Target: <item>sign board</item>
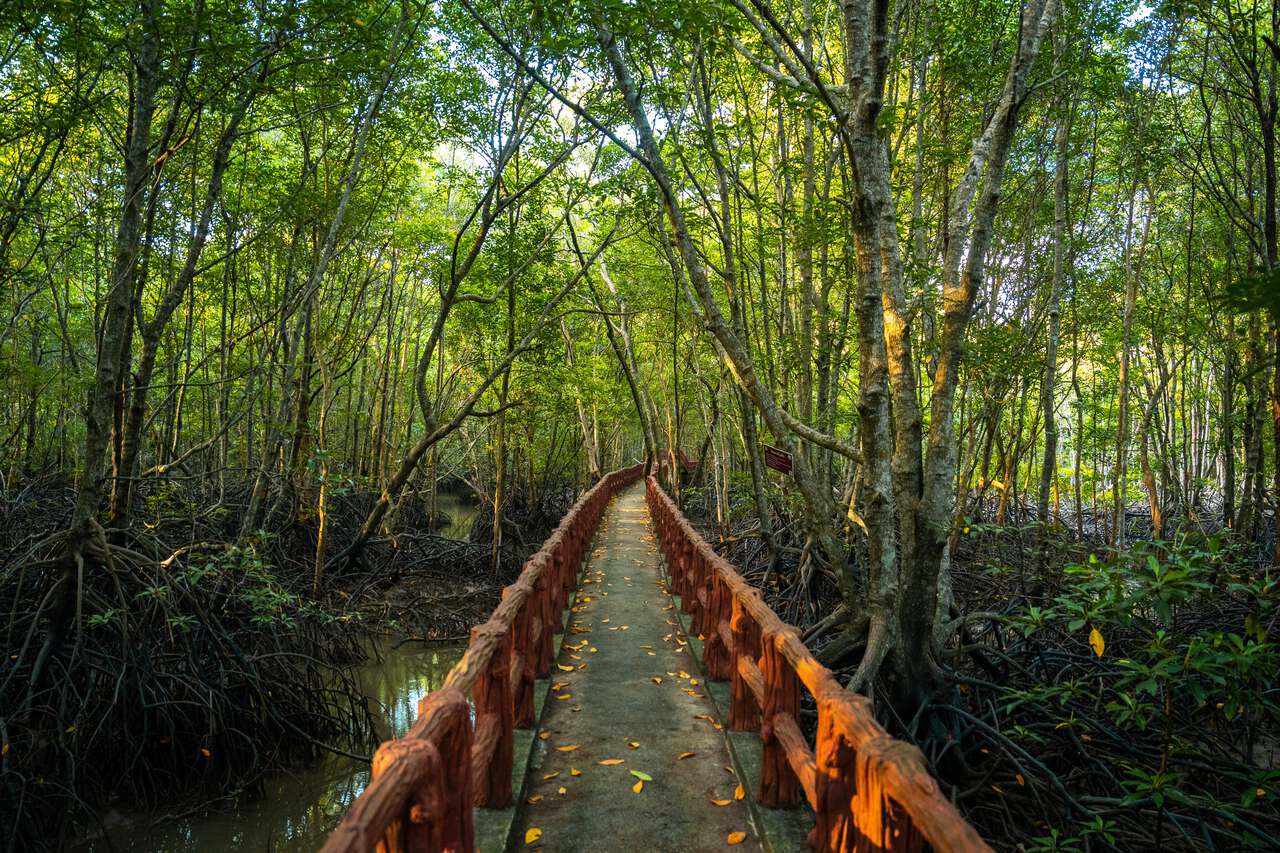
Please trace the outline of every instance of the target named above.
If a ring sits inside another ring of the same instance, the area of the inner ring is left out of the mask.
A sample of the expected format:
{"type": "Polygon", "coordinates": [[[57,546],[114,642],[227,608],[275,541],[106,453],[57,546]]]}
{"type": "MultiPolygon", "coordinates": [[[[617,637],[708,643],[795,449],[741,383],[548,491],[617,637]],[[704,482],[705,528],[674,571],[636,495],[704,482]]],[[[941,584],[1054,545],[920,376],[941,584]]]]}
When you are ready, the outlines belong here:
{"type": "Polygon", "coordinates": [[[763,449],[764,461],[767,467],[772,468],[784,474],[790,474],[792,470],[792,456],[789,452],[767,445],[763,445],[763,449]]]}

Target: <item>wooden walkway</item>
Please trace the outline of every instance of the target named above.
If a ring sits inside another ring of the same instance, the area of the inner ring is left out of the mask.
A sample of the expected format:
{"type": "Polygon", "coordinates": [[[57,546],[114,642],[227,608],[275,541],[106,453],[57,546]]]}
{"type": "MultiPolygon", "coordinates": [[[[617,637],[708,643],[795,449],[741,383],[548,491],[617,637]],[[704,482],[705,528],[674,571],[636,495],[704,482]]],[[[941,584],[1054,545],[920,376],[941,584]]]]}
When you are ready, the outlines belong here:
{"type": "Polygon", "coordinates": [[[418,719],[405,737],[383,744],[374,759],[372,779],[323,848],[328,853],[363,851],[471,851],[476,849],[476,813],[510,816],[493,848],[575,851],[672,851],[794,849],[799,839],[761,835],[751,816],[770,827],[781,810],[809,809],[807,845],[821,851],[938,851],[977,853],[991,850],[942,795],[917,748],[891,738],[877,723],[866,698],[847,693],[730,565],[696,533],[652,476],[638,486],[643,470],[638,466],[611,473],[581,498],[505,594],[488,622],[473,629],[471,646],[440,689],[421,701],[418,719]],[[725,736],[731,730],[739,760],[744,737],[756,749],[749,773],[731,760],[725,736]],[[817,714],[816,732],[802,722],[803,695],[817,714]],[[679,612],[689,614],[692,638],[682,633],[679,612]],[[716,690],[725,717],[718,717],[708,688],[716,690]],[[703,674],[728,686],[705,684],[703,674]]]}
{"type": "Polygon", "coordinates": [[[553,689],[541,720],[539,766],[530,772],[514,836],[521,841],[535,828],[549,851],[695,851],[724,849],[731,834],[742,833],[741,850],[759,850],[745,800],[734,798],[739,784],[712,704],[674,615],[675,608],[667,590],[642,488],[634,484],[617,497],[601,527],[555,671],[553,689]]]}

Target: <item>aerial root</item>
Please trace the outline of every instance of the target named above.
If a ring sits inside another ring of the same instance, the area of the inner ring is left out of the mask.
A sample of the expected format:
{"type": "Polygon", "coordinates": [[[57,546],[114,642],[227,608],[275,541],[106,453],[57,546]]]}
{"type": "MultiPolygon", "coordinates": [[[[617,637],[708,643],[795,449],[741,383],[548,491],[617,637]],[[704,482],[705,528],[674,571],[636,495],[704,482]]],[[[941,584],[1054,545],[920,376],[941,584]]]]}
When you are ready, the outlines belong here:
{"type": "Polygon", "coordinates": [[[869,620],[866,643],[861,662],[845,686],[852,692],[870,695],[879,676],[882,665],[892,646],[888,617],[882,614],[878,614],[869,620]]]}

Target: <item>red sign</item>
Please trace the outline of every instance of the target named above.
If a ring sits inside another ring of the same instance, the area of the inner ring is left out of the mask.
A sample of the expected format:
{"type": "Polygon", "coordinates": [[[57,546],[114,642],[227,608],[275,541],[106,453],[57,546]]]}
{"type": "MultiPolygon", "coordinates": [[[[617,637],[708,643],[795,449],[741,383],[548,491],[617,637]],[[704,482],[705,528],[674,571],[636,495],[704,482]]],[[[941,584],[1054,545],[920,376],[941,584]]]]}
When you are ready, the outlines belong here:
{"type": "Polygon", "coordinates": [[[767,467],[777,470],[784,474],[790,474],[792,470],[792,456],[789,452],[767,445],[763,445],[764,461],[767,467]]]}

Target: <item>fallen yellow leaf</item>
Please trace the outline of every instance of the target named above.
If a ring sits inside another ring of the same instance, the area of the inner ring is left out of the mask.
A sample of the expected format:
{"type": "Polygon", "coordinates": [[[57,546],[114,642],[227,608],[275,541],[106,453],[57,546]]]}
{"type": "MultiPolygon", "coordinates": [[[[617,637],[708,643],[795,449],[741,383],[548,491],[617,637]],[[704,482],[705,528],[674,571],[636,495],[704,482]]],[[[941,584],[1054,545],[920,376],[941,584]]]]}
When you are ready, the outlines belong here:
{"type": "Polygon", "coordinates": [[[574,667],[570,665],[557,664],[558,668],[562,671],[573,671],[574,667]]]}
{"type": "Polygon", "coordinates": [[[577,777],[581,775],[581,771],[577,768],[571,767],[570,770],[570,776],[577,777]]]}
{"type": "Polygon", "coordinates": [[[660,685],[663,680],[661,676],[653,676],[651,679],[653,683],[660,685]]]}
{"type": "Polygon", "coordinates": [[[721,807],[730,805],[732,801],[728,799],[711,799],[710,802],[715,805],[721,807]]]}
{"type": "Polygon", "coordinates": [[[642,790],[645,783],[641,780],[637,780],[635,784],[632,787],[633,792],[639,794],[642,790]]]}
{"type": "Polygon", "coordinates": [[[534,794],[527,798],[526,802],[530,804],[535,804],[543,799],[542,795],[538,794],[534,794]]]}
{"type": "Polygon", "coordinates": [[[684,760],[691,757],[695,756],[697,754],[694,752],[683,752],[678,756],[678,760],[684,760]]]}
{"type": "Polygon", "coordinates": [[[206,758],[212,757],[209,749],[205,748],[200,748],[200,754],[206,758]]]}
{"type": "Polygon", "coordinates": [[[530,845],[538,841],[542,835],[541,829],[535,827],[531,827],[526,831],[525,838],[525,844],[530,845]]]}
{"type": "Polygon", "coordinates": [[[743,842],[746,837],[746,833],[741,831],[740,831],[730,833],[727,837],[727,843],[731,846],[737,845],[743,842]]]}
{"type": "Polygon", "coordinates": [[[628,741],[627,745],[632,749],[639,749],[642,745],[637,741],[628,741]]]}
{"type": "Polygon", "coordinates": [[[579,745],[573,744],[575,745],[569,745],[557,747],[557,750],[563,752],[570,752],[575,750],[579,748],[579,745]]]}
{"type": "Polygon", "coordinates": [[[550,773],[544,774],[543,779],[548,780],[554,779],[560,775],[560,771],[556,771],[550,773]]]}
{"type": "Polygon", "coordinates": [[[1103,637],[1096,627],[1091,627],[1089,635],[1089,644],[1097,657],[1101,657],[1105,650],[1105,642],[1103,637]]]}
{"type": "Polygon", "coordinates": [[[745,796],[745,788],[740,784],[736,786],[734,793],[734,800],[742,800],[745,796]]]}
{"type": "Polygon", "coordinates": [[[541,730],[538,735],[539,739],[543,740],[547,740],[551,734],[549,730],[541,730]]]}
{"type": "Polygon", "coordinates": [[[626,761],[622,759],[606,759],[598,762],[599,765],[608,766],[614,766],[623,764],[626,761]]]}
{"type": "Polygon", "coordinates": [[[558,789],[558,793],[562,796],[567,794],[567,788],[561,785],[558,789]]]}

